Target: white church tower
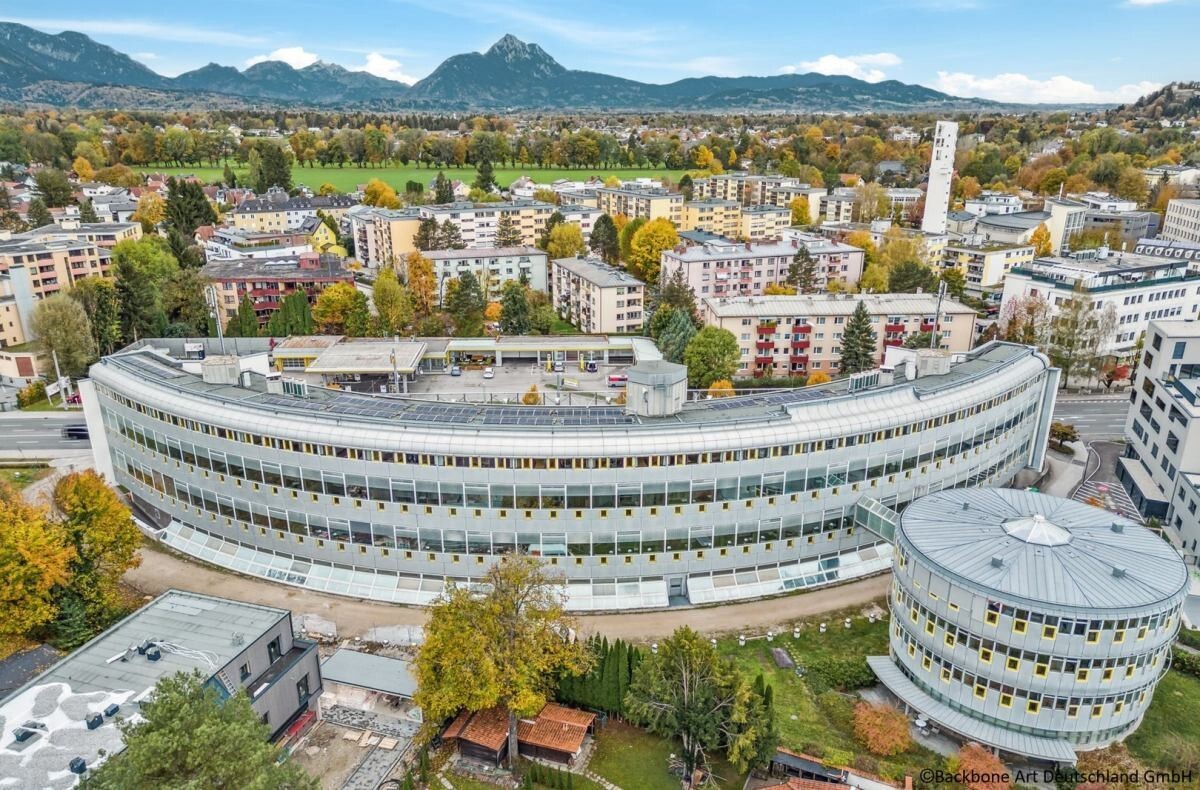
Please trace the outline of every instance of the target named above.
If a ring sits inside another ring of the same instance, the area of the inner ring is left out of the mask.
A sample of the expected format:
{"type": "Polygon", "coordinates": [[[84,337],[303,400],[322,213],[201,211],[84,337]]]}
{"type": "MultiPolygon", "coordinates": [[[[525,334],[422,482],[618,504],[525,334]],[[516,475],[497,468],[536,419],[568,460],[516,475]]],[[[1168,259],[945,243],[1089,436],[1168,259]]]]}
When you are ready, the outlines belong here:
{"type": "Polygon", "coordinates": [[[947,219],[958,129],[958,123],[950,121],[938,121],[936,125],[921,230],[927,233],[944,234],[947,229],[947,219]]]}

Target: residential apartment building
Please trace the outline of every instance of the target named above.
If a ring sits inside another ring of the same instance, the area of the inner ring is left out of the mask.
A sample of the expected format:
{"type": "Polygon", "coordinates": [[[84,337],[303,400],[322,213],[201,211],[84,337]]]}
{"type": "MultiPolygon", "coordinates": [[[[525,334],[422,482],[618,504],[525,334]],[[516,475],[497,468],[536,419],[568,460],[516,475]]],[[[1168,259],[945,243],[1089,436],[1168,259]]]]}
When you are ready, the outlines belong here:
{"type": "Polygon", "coordinates": [[[1012,244],[1027,244],[1038,227],[1045,224],[1050,235],[1051,252],[1056,255],[1067,248],[1067,243],[1074,234],[1084,229],[1088,207],[1080,202],[1062,199],[1047,199],[1043,210],[981,216],[976,225],[976,231],[988,241],[1012,244]]]}
{"type": "Polygon", "coordinates": [[[963,210],[978,217],[1014,214],[1024,211],[1023,201],[1016,195],[1001,192],[986,190],[974,198],[965,200],[963,210]]]}
{"type": "Polygon", "coordinates": [[[623,215],[631,219],[642,218],[648,220],[665,218],[678,227],[682,225],[684,200],[682,194],[662,188],[641,188],[624,186],[622,187],[600,187],[595,190],[597,195],[599,210],[612,216],[623,215]]]}
{"type": "Polygon", "coordinates": [[[712,198],[685,202],[683,206],[680,230],[699,230],[727,237],[732,239],[740,236],[742,204],[734,200],[712,198]]]}
{"type": "Polygon", "coordinates": [[[0,274],[0,348],[8,348],[22,344],[33,338],[31,323],[35,300],[28,268],[22,263],[9,268],[6,272],[0,274]]]}
{"type": "Polygon", "coordinates": [[[200,273],[216,287],[219,319],[224,327],[237,311],[243,298],[248,297],[253,304],[260,326],[265,326],[273,313],[277,311],[285,297],[296,291],[306,292],[310,305],[314,303],[321,292],[330,285],[340,282],[354,283],[353,273],[345,267],[345,260],[336,255],[321,255],[312,252],[286,258],[218,260],[206,263],[200,273]]]}
{"type": "Polygon", "coordinates": [[[246,200],[235,207],[228,215],[229,220],[235,228],[264,232],[294,230],[299,228],[307,218],[316,217],[318,210],[340,222],[349,209],[359,203],[354,197],[339,195],[304,197],[289,197],[286,192],[278,191],[261,198],[246,200]]]}
{"type": "Polygon", "coordinates": [[[32,240],[46,241],[59,240],[82,241],[109,250],[122,241],[139,239],[143,236],[141,224],[134,222],[112,222],[84,223],[74,219],[63,219],[58,222],[29,230],[19,236],[32,240]]]}
{"type": "Polygon", "coordinates": [[[859,248],[795,231],[787,231],[791,238],[761,242],[737,242],[721,239],[690,246],[684,245],[663,252],[661,260],[661,274],[664,279],[679,270],[698,297],[747,296],[761,295],[769,284],[784,284],[795,256],[802,246],[817,263],[817,288],[825,290],[830,282],[838,281],[845,285],[853,285],[861,277],[864,264],[864,252],[859,248]]]}
{"type": "Polygon", "coordinates": [[[756,206],[770,203],[786,207],[792,197],[810,194],[816,192],[824,193],[824,188],[814,188],[796,178],[777,175],[759,175],[743,173],[730,173],[695,179],[693,183],[693,200],[732,200],[744,206],[756,206]]]}
{"type": "Polygon", "coordinates": [[[1012,300],[1032,296],[1045,299],[1054,312],[1071,298],[1078,282],[1089,291],[1095,310],[1102,310],[1111,305],[1116,311],[1118,326],[1116,334],[1104,348],[1104,352],[1124,358],[1134,352],[1138,339],[1152,320],[1176,318],[1195,318],[1200,310],[1200,275],[1188,269],[1188,262],[1099,249],[1080,251],[1070,255],[1036,258],[1032,263],[1011,269],[1004,279],[1001,311],[1012,300]]]}
{"type": "MultiPolygon", "coordinates": [[[[476,248],[453,250],[428,251],[421,254],[432,262],[434,275],[439,283],[459,276],[469,270],[479,281],[489,299],[497,299],[504,284],[511,280],[519,280],[524,276],[529,288],[542,292],[548,292],[548,258],[546,253],[535,247],[529,246],[498,249],[476,248]]],[[[407,280],[407,259],[403,258],[397,261],[397,271],[407,280]]]]}
{"type": "Polygon", "coordinates": [[[821,196],[821,214],[826,222],[835,223],[848,223],[854,221],[856,197],[852,190],[835,192],[821,196]]]}
{"type": "Polygon", "coordinates": [[[419,208],[387,209],[360,205],[348,210],[347,217],[351,235],[354,240],[356,257],[367,267],[372,268],[398,264],[402,259],[415,250],[414,238],[422,218],[419,208]]]}
{"type": "Polygon", "coordinates": [[[1166,534],[1191,566],[1200,565],[1200,322],[1193,320],[1164,320],[1149,322],[1141,360],[1132,375],[1131,405],[1126,418],[1124,456],[1118,460],[1117,475],[1142,514],[1155,517],[1166,527],[1166,534]]]}
{"type": "MultiPolygon", "coordinates": [[[[843,327],[861,302],[870,314],[880,361],[887,346],[900,346],[910,335],[934,330],[938,299],[935,294],[818,294],[793,296],[713,297],[700,299],[701,316],[705,323],[730,331],[738,340],[740,350],[739,377],[805,375],[819,370],[832,374],[838,372],[843,327]]],[[[970,349],[975,333],[975,310],[949,299],[942,299],[939,327],[940,348],[954,352],[965,352],[970,349]]]]}
{"type": "Polygon", "coordinates": [[[1002,285],[1004,277],[1014,266],[1023,266],[1032,263],[1035,257],[1034,247],[1030,245],[982,243],[978,245],[953,243],[946,246],[941,263],[942,269],[957,269],[964,275],[968,290],[977,295],[1002,285]]]}
{"type": "Polygon", "coordinates": [[[562,214],[566,221],[579,224],[585,241],[590,237],[590,228],[602,211],[584,206],[568,206],[566,211],[550,203],[524,199],[507,202],[483,203],[459,202],[447,204],[419,206],[418,210],[421,219],[432,218],[440,224],[448,220],[458,227],[464,243],[469,248],[494,248],[499,218],[504,215],[511,217],[521,234],[521,246],[534,246],[544,231],[547,220],[557,211],[562,214]]]}
{"type": "Polygon", "coordinates": [[[903,227],[893,224],[892,219],[877,219],[870,222],[829,222],[821,224],[819,231],[823,236],[844,242],[851,234],[861,231],[868,236],[877,248],[886,243],[889,238],[897,236],[917,242],[920,259],[929,266],[939,265],[949,241],[949,235],[945,233],[937,234],[927,233],[918,229],[903,227]]]}
{"type": "Polygon", "coordinates": [[[560,315],[586,334],[641,333],[645,318],[645,284],[623,270],[594,259],[567,258],[551,260],[550,265],[551,297],[553,305],[560,315]]]}
{"type": "Polygon", "coordinates": [[[788,208],[768,204],[745,207],[741,209],[738,238],[756,241],[781,238],[784,230],[791,226],[791,212],[788,208]]]}
{"type": "Polygon", "coordinates": [[[789,185],[778,186],[770,190],[766,202],[781,207],[790,208],[792,201],[798,198],[803,198],[807,201],[809,213],[807,224],[815,224],[821,221],[823,209],[823,200],[828,190],[824,187],[816,187],[803,183],[799,183],[793,186],[789,185]]]}
{"type": "Polygon", "coordinates": [[[213,229],[212,235],[200,242],[207,261],[253,258],[260,259],[287,257],[295,257],[314,250],[307,236],[301,232],[258,232],[229,227],[218,227],[213,229]]]}
{"type": "Polygon", "coordinates": [[[1159,237],[1168,240],[1196,243],[1200,244],[1200,199],[1175,199],[1168,202],[1159,237]]]}

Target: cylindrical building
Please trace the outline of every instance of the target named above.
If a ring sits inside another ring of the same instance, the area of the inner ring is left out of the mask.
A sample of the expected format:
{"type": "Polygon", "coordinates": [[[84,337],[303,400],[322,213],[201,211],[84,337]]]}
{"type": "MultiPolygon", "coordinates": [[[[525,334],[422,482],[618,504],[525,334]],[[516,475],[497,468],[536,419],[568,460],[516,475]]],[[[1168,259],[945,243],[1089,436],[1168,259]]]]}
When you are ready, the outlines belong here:
{"type": "MultiPolygon", "coordinates": [[[[639,364],[628,371],[633,404],[562,407],[435,401],[428,396],[384,397],[300,385],[281,391],[256,370],[272,372],[281,351],[260,340],[237,339],[239,356],[188,359],[181,341],[161,339],[101,360],[83,385],[85,408],[98,468],[128,491],[141,519],[174,549],[239,572],[330,593],[401,603],[428,604],[448,582],[479,578],[496,559],[515,552],[543,557],[567,577],[568,606],[575,611],[665,607],[682,599],[697,604],[767,596],[884,571],[891,565],[891,542],[854,522],[857,504],[866,497],[896,507],[932,490],[1008,483],[1019,470],[1041,466],[1058,375],[1043,356],[1028,347],[991,343],[946,372],[850,392],[843,383],[729,398],[682,400],[683,375],[666,363],[639,364]]],[[[294,338],[339,354],[338,370],[368,342],[294,338]]],[[[501,377],[516,382],[529,373],[507,359],[501,377]]]]}
{"type": "Polygon", "coordinates": [[[1168,663],[1187,587],[1186,567],[1172,546],[1140,525],[1086,504],[1038,493],[1007,489],[970,489],[937,493],[915,501],[902,514],[896,527],[890,656],[869,659],[882,681],[903,701],[936,725],[1005,752],[1059,762],[1074,762],[1074,750],[1102,747],[1136,728],[1168,663]]]}

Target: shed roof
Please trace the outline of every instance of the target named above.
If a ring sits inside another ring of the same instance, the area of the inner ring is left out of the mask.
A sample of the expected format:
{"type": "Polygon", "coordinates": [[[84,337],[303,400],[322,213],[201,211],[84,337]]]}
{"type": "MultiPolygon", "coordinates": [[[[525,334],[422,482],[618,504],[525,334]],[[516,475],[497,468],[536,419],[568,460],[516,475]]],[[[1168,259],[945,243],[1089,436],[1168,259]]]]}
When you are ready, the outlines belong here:
{"type": "Polygon", "coordinates": [[[409,662],[401,659],[367,653],[343,648],[338,650],[321,664],[321,673],[324,680],[381,692],[411,699],[416,690],[416,681],[411,671],[409,662]]]}
{"type": "Polygon", "coordinates": [[[508,736],[508,712],[503,708],[498,706],[474,712],[463,710],[443,734],[443,738],[464,740],[498,752],[503,746],[508,736]]]}

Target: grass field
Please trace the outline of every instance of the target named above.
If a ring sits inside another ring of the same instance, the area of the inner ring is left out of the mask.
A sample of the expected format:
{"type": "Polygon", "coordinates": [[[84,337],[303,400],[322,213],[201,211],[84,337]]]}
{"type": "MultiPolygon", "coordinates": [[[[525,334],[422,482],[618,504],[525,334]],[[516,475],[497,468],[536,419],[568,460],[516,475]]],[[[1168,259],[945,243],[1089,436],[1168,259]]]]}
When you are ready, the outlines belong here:
{"type": "MultiPolygon", "coordinates": [[[[596,749],[589,763],[589,768],[598,775],[627,790],[679,790],[680,779],[669,772],[668,763],[671,753],[679,754],[681,744],[660,738],[643,730],[611,720],[598,734],[596,749]]],[[[711,759],[712,772],[720,779],[718,786],[724,790],[731,790],[742,787],[745,777],[738,774],[732,766],[721,758],[711,759]]]]}
{"type": "Polygon", "coordinates": [[[52,470],[47,466],[38,466],[36,467],[0,467],[0,485],[7,485],[17,489],[21,489],[47,476],[52,470]]]}
{"type": "MultiPolygon", "coordinates": [[[[341,192],[353,192],[358,184],[364,184],[372,178],[379,178],[402,192],[407,181],[414,180],[427,184],[436,176],[437,170],[412,165],[391,167],[293,167],[293,185],[304,184],[315,190],[328,181],[341,192]]],[[[658,177],[666,175],[676,180],[685,171],[669,171],[665,169],[573,169],[528,167],[530,168],[496,168],[494,174],[497,182],[504,187],[522,175],[528,175],[537,182],[548,184],[556,179],[585,180],[593,175],[603,178],[613,176],[626,180],[642,177],[658,177]]],[[[178,168],[149,167],[138,169],[143,172],[159,172],[171,175],[194,175],[206,182],[218,181],[223,177],[223,168],[178,168]]],[[[450,168],[444,170],[447,177],[470,183],[475,179],[474,167],[450,168]]],[[[235,173],[240,179],[246,175],[246,168],[233,167],[235,173]]]]}
{"type": "Polygon", "coordinates": [[[1139,728],[1126,742],[1130,752],[1148,767],[1158,769],[1194,770],[1197,766],[1193,763],[1196,753],[1196,744],[1200,743],[1200,719],[1195,714],[1200,705],[1200,679],[1172,669],[1162,679],[1139,728]]]}

